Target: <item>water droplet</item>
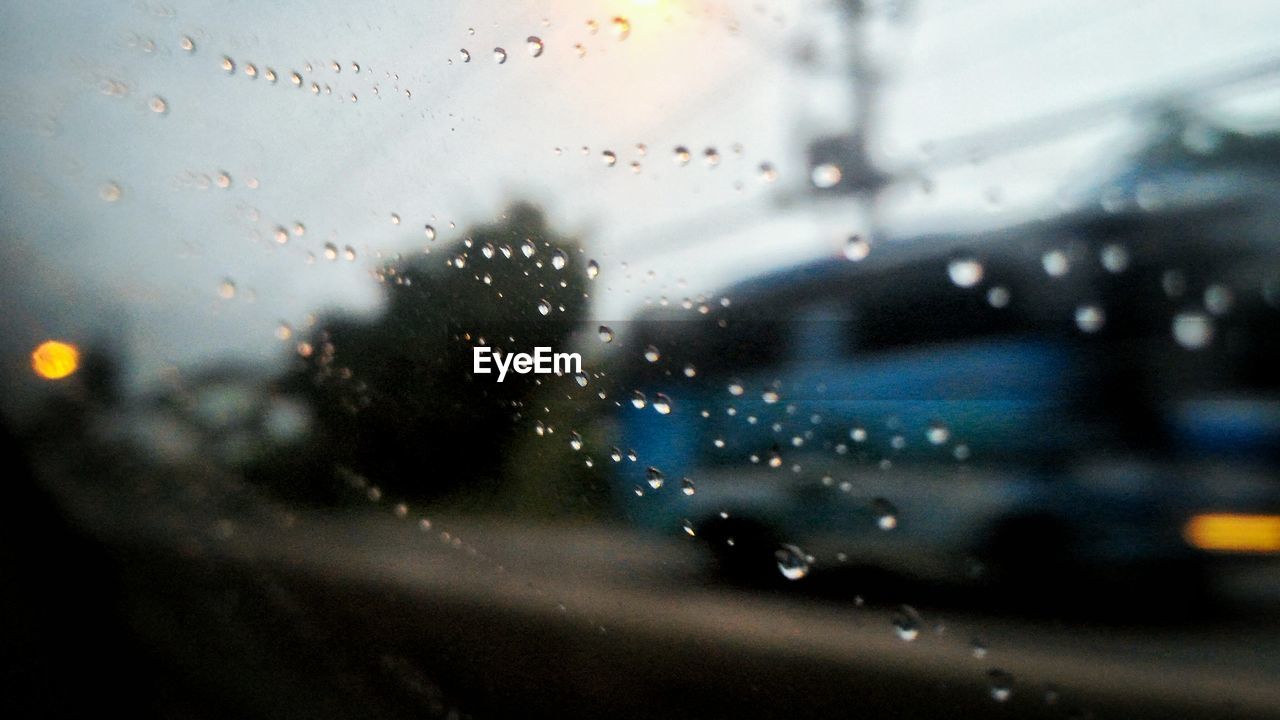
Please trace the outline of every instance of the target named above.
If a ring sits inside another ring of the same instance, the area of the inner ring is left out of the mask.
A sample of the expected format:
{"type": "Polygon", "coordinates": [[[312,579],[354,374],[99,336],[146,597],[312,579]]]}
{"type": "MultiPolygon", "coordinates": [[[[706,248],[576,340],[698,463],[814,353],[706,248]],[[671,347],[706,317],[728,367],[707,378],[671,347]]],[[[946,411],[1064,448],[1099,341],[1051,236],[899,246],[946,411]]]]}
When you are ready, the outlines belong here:
{"type": "Polygon", "coordinates": [[[690,496],[695,494],[696,490],[694,482],[689,477],[683,477],[681,483],[681,490],[684,495],[690,496]]]}
{"type": "Polygon", "coordinates": [[[576,43],[573,48],[577,57],[581,59],[585,56],[586,50],[584,46],[580,43],[576,43]]]}
{"type": "Polygon", "coordinates": [[[531,258],[536,252],[536,248],[530,240],[526,239],[521,245],[521,253],[527,258],[531,258]]]}
{"type": "Polygon", "coordinates": [[[688,164],[691,158],[691,154],[687,147],[681,146],[677,146],[673,152],[673,161],[680,166],[684,166],[688,164]]]}
{"type": "Polygon", "coordinates": [[[841,181],[842,173],[839,166],[829,163],[816,165],[812,170],[811,175],[811,181],[815,187],[822,189],[827,189],[835,186],[841,181]]]}
{"type": "Polygon", "coordinates": [[[291,72],[290,81],[293,85],[297,87],[301,87],[302,83],[302,78],[300,74],[296,72],[291,72]]]}
{"type": "Polygon", "coordinates": [[[718,151],[713,147],[708,147],[703,152],[704,161],[708,167],[714,167],[719,165],[721,157],[718,151]]]}
{"type": "Polygon", "coordinates": [[[469,51],[464,48],[459,50],[459,54],[460,58],[463,63],[470,63],[471,57],[469,51]]]}
{"type": "Polygon", "coordinates": [[[657,362],[660,358],[660,352],[654,345],[648,345],[644,352],[644,358],[651,363],[657,362]]]}
{"type": "Polygon", "coordinates": [[[739,381],[731,381],[728,387],[729,393],[734,396],[740,396],[744,394],[745,390],[744,386],[739,381]]]}
{"type": "Polygon", "coordinates": [[[974,258],[958,258],[951,261],[948,265],[948,274],[952,282],[958,287],[967,288],[975,286],[982,280],[984,273],[983,265],[974,258]]]}
{"type": "Polygon", "coordinates": [[[774,182],[777,178],[778,174],[777,171],[771,163],[763,162],[758,167],[757,171],[758,177],[762,182],[769,183],[774,182]]]}
{"type": "Polygon", "coordinates": [[[288,243],[289,236],[288,232],[283,226],[277,226],[273,232],[273,237],[276,243],[282,245],[288,243]]]}
{"type": "Polygon", "coordinates": [[[392,213],[390,216],[390,223],[394,225],[398,225],[402,222],[400,216],[396,213],[392,213]]]}
{"type": "Polygon", "coordinates": [[[628,37],[631,30],[630,22],[625,18],[619,16],[613,18],[611,22],[612,30],[615,36],[619,41],[624,40],[628,37]]]}
{"type": "Polygon", "coordinates": [[[770,389],[762,392],[762,400],[767,404],[776,404],[780,399],[780,395],[775,389],[770,389]]]}
{"type": "Polygon", "coordinates": [[[1054,249],[1044,253],[1041,259],[1044,271],[1051,277],[1060,277],[1064,275],[1069,271],[1070,265],[1070,261],[1066,253],[1061,250],[1054,249]]]}
{"type": "Polygon", "coordinates": [[[852,440],[859,443],[864,442],[867,438],[867,433],[866,429],[860,426],[856,426],[850,429],[849,435],[852,440]]]}
{"type": "Polygon", "coordinates": [[[808,575],[810,568],[810,559],[802,550],[794,545],[784,544],[775,553],[775,559],[779,571],[785,579],[793,581],[801,579],[808,575]]]}
{"type": "Polygon", "coordinates": [[[116,182],[108,182],[101,186],[99,190],[99,196],[103,201],[111,203],[119,201],[122,196],[122,189],[116,182]]]}
{"type": "Polygon", "coordinates": [[[886,531],[896,529],[898,525],[898,510],[892,503],[882,498],[877,498],[872,501],[871,508],[876,517],[877,528],[886,531]]]}
{"type": "Polygon", "coordinates": [[[612,461],[616,463],[620,463],[622,459],[622,455],[621,451],[618,447],[614,446],[610,448],[609,456],[612,461]]]}
{"type": "Polygon", "coordinates": [[[566,254],[561,249],[557,249],[552,253],[551,264],[555,270],[561,270],[566,266],[568,259],[566,254]]]}
{"type": "Polygon", "coordinates": [[[153,96],[149,102],[148,106],[153,113],[160,114],[166,114],[168,109],[168,105],[166,100],[159,96],[153,96]]]}
{"type": "Polygon", "coordinates": [[[684,519],[682,522],[682,528],[686,534],[692,537],[696,536],[696,532],[694,527],[692,523],[689,519],[684,519]]]}
{"type": "Polygon", "coordinates": [[[535,36],[529,36],[526,40],[528,54],[532,57],[536,58],[541,56],[544,50],[544,46],[542,40],[535,36]]]}
{"type": "Polygon", "coordinates": [[[929,442],[934,445],[941,445],[946,443],[950,437],[950,430],[945,424],[939,421],[933,421],[926,430],[926,437],[929,442]]]}
{"type": "Polygon", "coordinates": [[[697,373],[696,368],[691,364],[684,366],[683,372],[686,377],[691,378],[695,377],[697,373]]]}
{"type": "Polygon", "coordinates": [[[631,404],[637,409],[642,409],[646,406],[647,402],[646,398],[643,392],[636,390],[631,394],[631,404]]]}
{"type": "Polygon", "coordinates": [[[551,311],[552,307],[550,303],[547,300],[543,299],[539,301],[537,307],[540,314],[544,316],[548,315],[551,311]]]}
{"type": "Polygon", "coordinates": [[[971,652],[974,658],[980,659],[985,658],[988,652],[988,649],[985,643],[981,640],[977,638],[973,638],[970,644],[971,652]]]}
{"type": "Polygon", "coordinates": [[[325,244],[323,248],[323,255],[328,260],[336,260],[338,256],[338,250],[336,245],[330,242],[325,244]]]}
{"type": "Polygon", "coordinates": [[[617,158],[615,153],[609,149],[602,152],[602,162],[608,167],[612,167],[616,164],[617,158]]]}
{"type": "Polygon", "coordinates": [[[436,237],[436,232],[433,226],[429,225],[424,225],[424,233],[426,237],[429,241],[433,241],[436,237]]]}
{"type": "Polygon", "coordinates": [[[346,260],[350,261],[354,261],[358,255],[355,250],[352,246],[348,245],[344,247],[344,256],[346,260]]]}
{"type": "Polygon", "coordinates": [[[223,279],[220,284],[218,289],[218,293],[221,298],[227,300],[233,299],[235,297],[237,289],[236,284],[230,279],[223,279]]]}
{"type": "Polygon", "coordinates": [[[1075,313],[1075,321],[1078,327],[1082,332],[1089,333],[1094,333],[1100,330],[1105,324],[1105,311],[1100,306],[1094,305],[1081,305],[1076,308],[1075,313]]]}
{"type": "Polygon", "coordinates": [[[893,615],[891,622],[898,637],[905,642],[911,642],[918,638],[922,621],[921,617],[915,609],[908,605],[903,605],[898,612],[893,615]]]}
{"type": "Polygon", "coordinates": [[[614,338],[614,333],[609,327],[602,325],[598,327],[598,334],[601,341],[605,343],[611,343],[614,338]]]}
{"type": "Polygon", "coordinates": [[[180,38],[179,44],[181,49],[189,53],[193,53],[195,50],[195,45],[194,40],[190,37],[185,35],[180,38]]]}
{"type": "Polygon", "coordinates": [[[776,449],[769,451],[768,466],[772,468],[780,468],[783,462],[781,456],[778,451],[776,449]]]}
{"type": "Polygon", "coordinates": [[[1007,701],[1011,698],[1014,679],[1010,673],[1000,669],[991,669],[987,674],[989,684],[990,694],[993,700],[1002,703],[1007,701]]]}
{"type": "Polygon", "coordinates": [[[251,78],[256,79],[258,72],[257,66],[251,63],[245,66],[244,72],[247,76],[251,78]]]}
{"type": "Polygon", "coordinates": [[[600,271],[598,263],[594,260],[589,260],[586,271],[588,279],[594,279],[598,276],[600,271]]]}
{"type": "Polygon", "coordinates": [[[221,66],[223,70],[229,74],[234,73],[235,69],[235,62],[229,56],[224,56],[221,61],[221,66]]]}
{"type": "Polygon", "coordinates": [[[856,262],[865,259],[869,254],[871,247],[869,242],[863,237],[859,235],[853,235],[847,239],[844,249],[844,254],[847,259],[856,262]]]}
{"type": "Polygon", "coordinates": [[[988,303],[994,308],[1003,308],[1007,306],[1011,298],[1009,290],[1002,286],[993,286],[988,290],[987,297],[988,303]]]}
{"type": "Polygon", "coordinates": [[[580,434],[575,431],[570,433],[569,446],[575,451],[581,450],[583,446],[583,440],[580,434]]]}
{"type": "Polygon", "coordinates": [[[645,472],[646,480],[651,488],[656,489],[662,488],[665,478],[663,473],[655,467],[649,466],[645,472]]]}
{"type": "Polygon", "coordinates": [[[656,393],[652,404],[654,409],[661,415],[668,415],[672,410],[672,403],[669,397],[661,393],[656,393]]]}
{"type": "Polygon", "coordinates": [[[1173,319],[1172,328],[1173,337],[1177,343],[1187,349],[1196,350],[1204,348],[1211,343],[1214,335],[1214,328],[1212,319],[1204,313],[1193,311],[1178,313],[1173,319]]]}
{"type": "Polygon", "coordinates": [[[493,51],[493,56],[495,63],[500,65],[505,63],[507,59],[507,53],[502,47],[495,47],[493,51]]]}
{"type": "Polygon", "coordinates": [[[1116,244],[1110,244],[1103,247],[1100,252],[1100,259],[1103,266],[1108,272],[1115,273],[1120,273],[1127,269],[1129,262],[1129,256],[1128,252],[1124,246],[1116,244]]]}
{"type": "Polygon", "coordinates": [[[1207,287],[1204,293],[1204,304],[1207,310],[1213,315],[1220,316],[1227,314],[1230,310],[1234,303],[1234,298],[1230,289],[1221,284],[1212,284],[1207,287]]]}

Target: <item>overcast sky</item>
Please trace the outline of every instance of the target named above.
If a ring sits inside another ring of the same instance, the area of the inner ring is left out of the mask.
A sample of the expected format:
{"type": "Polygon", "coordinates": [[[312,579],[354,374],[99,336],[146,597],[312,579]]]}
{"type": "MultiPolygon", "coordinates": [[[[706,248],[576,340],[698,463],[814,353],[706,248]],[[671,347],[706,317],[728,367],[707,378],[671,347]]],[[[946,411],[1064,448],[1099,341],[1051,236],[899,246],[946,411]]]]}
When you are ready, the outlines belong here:
{"type": "MultiPolygon", "coordinates": [[[[369,272],[393,255],[448,245],[471,223],[491,221],[512,199],[531,199],[545,208],[556,230],[580,235],[603,270],[595,282],[596,316],[616,320],[663,296],[679,302],[756,272],[835,253],[850,232],[866,232],[866,219],[856,203],[806,203],[805,143],[820,133],[846,131],[853,104],[846,64],[848,29],[826,2],[549,2],[534,12],[508,1],[358,3],[316,0],[302,3],[50,0],[42,3],[6,2],[0,33],[0,214],[5,372],[18,389],[30,384],[26,353],[41,338],[124,335],[134,381],[143,386],[165,368],[225,357],[278,363],[286,349],[273,332],[328,307],[375,313],[381,289],[369,272]],[[355,249],[356,261],[323,259],[325,242],[355,249]],[[306,231],[280,246],[273,231],[298,224],[306,231]],[[694,153],[686,168],[671,161],[676,145],[694,153]],[[761,162],[777,170],[776,182],[760,180],[761,162]],[[621,40],[612,18],[626,17],[630,32],[621,40]],[[526,38],[540,38],[542,55],[532,58],[526,38]],[[708,168],[704,149],[715,148],[722,160],[708,168]],[[613,168],[601,161],[606,148],[618,156],[613,168]]],[[[943,1],[914,3],[906,19],[878,22],[868,34],[869,52],[887,76],[875,131],[877,157],[894,164],[926,160],[931,144],[1100,100],[1178,84],[1207,72],[1280,56],[1280,3],[1224,1],[943,1]]],[[[1103,175],[1136,130],[1131,118],[1114,113],[1045,145],[931,173],[932,191],[903,185],[886,201],[886,223],[899,231],[996,226],[1046,211],[1066,180],[1103,175]]],[[[1238,118],[1271,117],[1277,106],[1274,79],[1230,100],[1238,118]]]]}

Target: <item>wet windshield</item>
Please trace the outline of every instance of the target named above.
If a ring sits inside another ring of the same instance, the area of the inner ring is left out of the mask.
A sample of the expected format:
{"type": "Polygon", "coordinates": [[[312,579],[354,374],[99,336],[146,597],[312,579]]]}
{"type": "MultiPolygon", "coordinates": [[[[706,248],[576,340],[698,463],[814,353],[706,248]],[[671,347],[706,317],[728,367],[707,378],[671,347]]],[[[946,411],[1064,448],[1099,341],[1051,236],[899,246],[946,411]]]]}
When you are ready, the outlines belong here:
{"type": "Polygon", "coordinates": [[[3,652],[17,716],[296,717],[1280,717],[1280,50],[1280,9],[1266,3],[630,0],[598,3],[283,3],[264,6],[152,0],[105,4],[8,2],[0,28],[0,253],[0,422],[11,491],[3,521],[3,652]]]}

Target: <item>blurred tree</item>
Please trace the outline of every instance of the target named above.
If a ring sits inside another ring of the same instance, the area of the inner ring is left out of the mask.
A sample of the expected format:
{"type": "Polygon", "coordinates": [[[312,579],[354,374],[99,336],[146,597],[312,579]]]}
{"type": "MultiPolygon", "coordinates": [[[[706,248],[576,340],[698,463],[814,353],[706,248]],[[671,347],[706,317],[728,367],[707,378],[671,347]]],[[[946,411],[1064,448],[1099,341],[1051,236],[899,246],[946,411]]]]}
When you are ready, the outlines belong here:
{"type": "Polygon", "coordinates": [[[280,462],[273,462],[271,484],[315,486],[317,470],[346,468],[395,496],[416,499],[434,498],[462,488],[485,495],[498,488],[505,458],[518,430],[531,424],[526,411],[549,386],[572,379],[509,373],[501,384],[494,375],[473,375],[472,346],[483,343],[508,352],[529,352],[538,345],[565,352],[571,331],[582,318],[586,306],[584,261],[576,241],[552,233],[539,210],[519,203],[503,214],[500,222],[472,229],[457,247],[394,263],[378,271],[387,293],[385,314],[371,322],[344,317],[327,318],[308,341],[310,349],[281,387],[305,399],[314,416],[314,431],[289,471],[301,477],[280,477],[280,462]]]}

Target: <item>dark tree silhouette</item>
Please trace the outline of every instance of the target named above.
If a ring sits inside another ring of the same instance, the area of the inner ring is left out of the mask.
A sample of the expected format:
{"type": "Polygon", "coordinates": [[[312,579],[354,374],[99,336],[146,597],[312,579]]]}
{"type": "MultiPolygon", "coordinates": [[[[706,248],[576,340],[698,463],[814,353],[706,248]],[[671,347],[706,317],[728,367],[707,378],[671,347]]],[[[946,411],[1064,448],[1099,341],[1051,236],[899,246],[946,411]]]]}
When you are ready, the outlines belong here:
{"type": "Polygon", "coordinates": [[[424,500],[464,487],[482,492],[495,488],[503,470],[503,459],[527,407],[543,387],[569,379],[511,373],[499,384],[495,375],[472,375],[472,346],[482,343],[507,351],[526,352],[539,345],[565,351],[569,335],[584,313],[585,261],[576,242],[550,232],[540,211],[524,204],[512,206],[498,223],[474,228],[462,243],[384,267],[379,274],[388,295],[384,315],[372,322],[334,316],[320,323],[310,342],[311,350],[282,386],[306,399],[314,412],[315,430],[303,457],[292,464],[292,473],[312,476],[283,479],[287,485],[310,483],[314,492],[317,473],[332,475],[334,467],[346,468],[399,497],[424,500]]]}

